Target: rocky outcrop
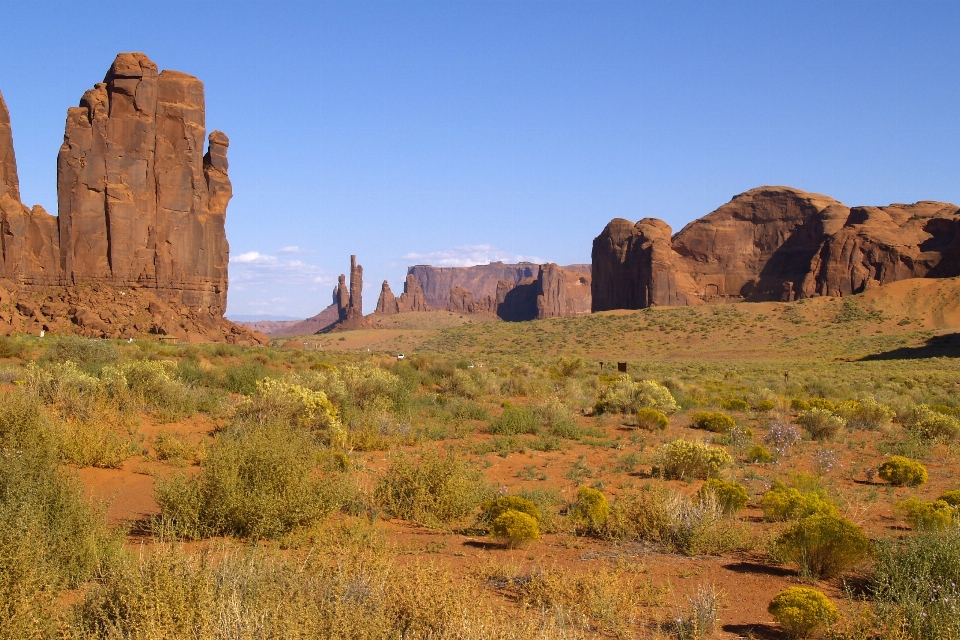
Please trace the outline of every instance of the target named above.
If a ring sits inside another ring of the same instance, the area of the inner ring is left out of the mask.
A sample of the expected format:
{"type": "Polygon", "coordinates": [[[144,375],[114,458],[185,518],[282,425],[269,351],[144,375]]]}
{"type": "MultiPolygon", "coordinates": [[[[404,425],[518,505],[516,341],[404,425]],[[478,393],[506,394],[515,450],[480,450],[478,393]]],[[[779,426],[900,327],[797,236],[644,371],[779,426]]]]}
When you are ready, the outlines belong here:
{"type": "Polygon", "coordinates": [[[270,321],[244,322],[236,323],[263,333],[272,338],[310,335],[322,332],[330,328],[338,322],[338,309],[336,304],[331,304],[317,315],[303,320],[287,321],[270,321]]]}
{"type": "Polygon", "coordinates": [[[960,222],[957,205],[933,202],[850,209],[832,198],[787,187],[761,187],[739,195],[715,211],[691,223],[674,236],[667,224],[651,217],[633,224],[623,219],[612,220],[593,243],[592,309],[641,308],[657,305],[693,305],[722,300],[789,300],[820,295],[845,295],[904,278],[960,275],[960,241],[955,230],[960,222]]]}
{"type": "Polygon", "coordinates": [[[417,265],[408,268],[408,274],[413,275],[424,294],[426,304],[432,308],[445,308],[449,300],[450,292],[453,287],[458,286],[470,291],[476,299],[487,297],[495,298],[498,282],[502,280],[516,284],[525,278],[537,276],[538,265],[531,263],[507,264],[495,262],[489,264],[466,267],[435,267],[427,265],[417,265]]]}
{"type": "Polygon", "coordinates": [[[357,264],[356,255],[351,255],[350,278],[349,290],[346,284],[346,274],[341,274],[333,292],[333,299],[338,311],[338,319],[337,326],[341,328],[359,328],[363,321],[362,302],[362,266],[357,264]]]}
{"type": "Polygon", "coordinates": [[[514,322],[533,320],[537,318],[537,300],[538,292],[537,277],[528,277],[515,284],[509,281],[500,281],[497,288],[496,307],[496,315],[504,320],[514,322]]]}
{"type": "Polygon", "coordinates": [[[85,93],[79,106],[68,110],[64,141],[58,157],[58,182],[60,265],[65,283],[107,282],[116,286],[143,286],[154,288],[163,299],[185,306],[195,312],[222,316],[226,307],[228,247],[224,228],[226,208],[233,191],[227,173],[227,137],[217,130],[209,135],[208,152],[204,156],[205,104],[203,84],[198,78],[176,71],[158,72],[157,66],[140,52],[119,54],[103,80],[85,93]]]}
{"type": "Polygon", "coordinates": [[[429,311],[430,307],[426,301],[424,293],[413,274],[407,274],[404,284],[404,290],[397,302],[399,312],[429,311]]]}
{"type": "Polygon", "coordinates": [[[472,292],[460,286],[456,286],[451,289],[449,301],[445,310],[456,313],[483,314],[495,314],[497,308],[496,303],[496,299],[488,296],[475,300],[472,292]]]}
{"type": "Polygon", "coordinates": [[[585,315],[591,313],[591,274],[569,270],[552,263],[540,266],[537,282],[536,319],[585,315]]]}
{"type": "Polygon", "coordinates": [[[399,313],[398,302],[391,289],[388,281],[384,280],[382,286],[375,313],[382,315],[393,315],[399,313]]]}
{"type": "Polygon", "coordinates": [[[68,109],[64,139],[57,165],[59,217],[50,216],[39,205],[29,209],[21,204],[8,109],[0,96],[0,276],[10,297],[43,298],[39,313],[24,300],[9,321],[0,316],[14,331],[19,318],[68,329],[61,322],[66,317],[79,333],[100,337],[117,337],[149,331],[191,341],[226,340],[243,344],[258,344],[267,338],[222,319],[226,307],[228,248],[224,226],[227,205],[232,194],[226,155],[229,141],[221,131],[210,134],[204,155],[205,113],[203,85],[197,78],[175,71],[158,72],[157,66],[141,53],[119,54],[103,80],[85,93],[78,107],[68,109]],[[129,322],[131,301],[148,304],[150,321],[129,322]]]}

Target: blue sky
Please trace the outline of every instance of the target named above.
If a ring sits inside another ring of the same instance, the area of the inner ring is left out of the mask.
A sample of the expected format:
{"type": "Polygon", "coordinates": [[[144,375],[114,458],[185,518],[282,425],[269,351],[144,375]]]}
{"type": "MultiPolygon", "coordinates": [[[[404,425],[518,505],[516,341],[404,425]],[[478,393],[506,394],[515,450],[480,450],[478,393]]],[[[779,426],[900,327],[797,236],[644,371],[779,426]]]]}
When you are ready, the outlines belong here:
{"type": "Polygon", "coordinates": [[[244,2],[6,3],[0,25],[0,87],[10,107],[24,201],[56,211],[55,165],[67,107],[103,76],[118,51],[144,51],[161,67],[195,74],[206,83],[208,129],[220,128],[231,137],[229,160],[235,196],[227,213],[231,261],[228,314],[314,315],[329,303],[332,286],[355,252],[365,269],[365,309],[372,310],[383,278],[399,290],[407,264],[472,264],[499,259],[588,263],[592,240],[611,218],[661,217],[676,230],[749,188],[765,184],[785,184],[830,195],[852,205],[928,200],[960,201],[960,49],[955,45],[960,3],[952,2],[518,2],[244,2]]]}

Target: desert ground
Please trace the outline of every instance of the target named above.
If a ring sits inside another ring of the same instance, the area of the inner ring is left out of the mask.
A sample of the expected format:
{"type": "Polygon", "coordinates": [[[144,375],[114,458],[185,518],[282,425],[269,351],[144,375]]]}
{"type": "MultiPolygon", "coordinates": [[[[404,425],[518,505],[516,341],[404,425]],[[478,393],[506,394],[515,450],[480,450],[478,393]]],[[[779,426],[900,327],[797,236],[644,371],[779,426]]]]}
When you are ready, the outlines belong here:
{"type": "Polygon", "coordinates": [[[960,281],[904,280],[858,296],[596,313],[581,317],[511,323],[443,312],[398,314],[375,328],[277,340],[270,346],[187,345],[31,336],[0,337],[0,439],[3,497],[0,524],[0,636],[31,638],[766,638],[951,638],[960,635],[956,582],[960,578],[959,465],[960,459],[960,281]],[[792,587],[814,589],[830,602],[805,602],[775,616],[770,601],[792,587]]]}

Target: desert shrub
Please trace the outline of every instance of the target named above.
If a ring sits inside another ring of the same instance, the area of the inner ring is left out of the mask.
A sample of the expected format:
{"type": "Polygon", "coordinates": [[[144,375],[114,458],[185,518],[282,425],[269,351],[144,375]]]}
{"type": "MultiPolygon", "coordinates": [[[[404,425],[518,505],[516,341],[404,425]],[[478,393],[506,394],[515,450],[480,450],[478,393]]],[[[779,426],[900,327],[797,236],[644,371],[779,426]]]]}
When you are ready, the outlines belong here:
{"type": "Polygon", "coordinates": [[[642,408],[637,411],[636,417],[638,428],[650,431],[661,431],[667,429],[669,425],[669,418],[662,412],[656,409],[650,408],[642,408]]]}
{"type": "Polygon", "coordinates": [[[839,613],[835,605],[821,592],[815,589],[807,587],[789,587],[773,598],[768,607],[768,611],[786,631],[797,638],[805,638],[809,636],[821,626],[830,625],[839,620],[839,613]]]}
{"type": "Polygon", "coordinates": [[[926,467],[919,462],[911,460],[902,456],[893,456],[878,467],[878,476],[895,486],[906,486],[915,487],[924,484],[928,479],[928,473],[926,467]]]}
{"type": "Polygon", "coordinates": [[[754,411],[761,412],[767,412],[771,411],[777,407],[777,403],[776,400],[769,398],[761,398],[751,405],[751,407],[754,411]]]}
{"type": "Polygon", "coordinates": [[[651,408],[656,409],[668,415],[676,412],[679,408],[669,389],[656,381],[646,380],[635,382],[627,375],[619,375],[614,383],[601,389],[595,408],[598,413],[634,413],[642,408],[651,408]]]}
{"type": "Polygon", "coordinates": [[[16,358],[22,356],[25,351],[25,346],[21,339],[8,336],[0,336],[0,358],[16,358]]]}
{"type": "Polygon", "coordinates": [[[153,446],[157,460],[169,460],[202,461],[205,457],[205,448],[202,442],[198,443],[191,443],[182,438],[164,431],[162,431],[154,437],[153,446]]]}
{"type": "Polygon", "coordinates": [[[749,411],[750,405],[744,398],[725,398],[720,401],[720,405],[722,409],[733,411],[749,411]]]}
{"type": "Polygon", "coordinates": [[[716,475],[732,461],[732,457],[724,449],[707,445],[703,443],[679,439],[663,446],[659,453],[662,473],[666,478],[685,479],[705,479],[716,475]]]}
{"type": "Polygon", "coordinates": [[[801,412],[797,418],[797,423],[808,431],[812,439],[821,441],[830,439],[837,435],[844,426],[846,422],[842,418],[825,409],[818,408],[814,407],[807,411],[801,412]]]}
{"type": "Polygon", "coordinates": [[[81,467],[120,468],[124,461],[143,452],[141,434],[97,420],[78,421],[63,421],[59,423],[58,435],[60,459],[64,462],[81,467]]]}
{"type": "MultiPolygon", "coordinates": [[[[442,393],[449,396],[457,396],[472,399],[476,399],[487,395],[491,391],[489,390],[486,377],[481,373],[475,370],[469,373],[458,368],[451,376],[443,378],[439,381],[437,385],[442,393]]],[[[396,389],[393,394],[396,399],[396,389]]],[[[397,389],[402,388],[398,385],[397,389]]]]}
{"type": "Polygon", "coordinates": [[[826,492],[817,480],[811,477],[802,475],[797,475],[793,477],[792,486],[788,486],[779,480],[775,480],[772,487],[761,496],[760,505],[766,520],[775,521],[797,520],[815,514],[826,514],[837,515],[839,512],[836,506],[829,499],[826,492]]]}
{"type": "Polygon", "coordinates": [[[343,444],[345,434],[339,419],[339,414],[324,392],[307,388],[298,384],[269,378],[256,382],[254,391],[237,406],[234,421],[238,424],[262,425],[278,421],[287,423],[303,429],[319,437],[321,441],[330,444],[343,444]]]}
{"type": "Polygon", "coordinates": [[[511,510],[525,513],[533,518],[539,523],[542,519],[540,511],[534,503],[528,499],[515,495],[505,495],[484,502],[480,505],[481,511],[478,521],[485,524],[490,524],[505,512],[511,510]]]}
{"type": "Polygon", "coordinates": [[[902,420],[905,427],[914,435],[923,441],[930,442],[947,442],[955,440],[960,436],[960,422],[954,417],[935,411],[926,405],[921,404],[913,407],[902,420]]]}
{"type": "Polygon", "coordinates": [[[928,503],[912,497],[898,504],[898,508],[903,512],[907,520],[915,530],[944,529],[952,525],[957,512],[955,507],[940,499],[928,503]]]}
{"type": "Polygon", "coordinates": [[[510,509],[503,512],[491,522],[491,535],[504,541],[509,547],[516,547],[527,542],[539,539],[540,535],[538,520],[526,512],[510,509]]]}
{"type": "Polygon", "coordinates": [[[248,396],[256,392],[256,383],[266,377],[268,373],[262,362],[253,361],[234,366],[227,366],[217,378],[217,384],[228,391],[248,396]]]}
{"type": "Polygon", "coordinates": [[[451,412],[455,418],[463,420],[470,420],[485,421],[490,420],[490,414],[488,410],[474,402],[468,401],[460,401],[453,405],[451,412]]]}
{"type": "Polygon", "coordinates": [[[733,515],[746,506],[749,501],[749,495],[746,489],[742,484],[717,478],[713,478],[706,481],[701,487],[698,493],[698,500],[705,500],[709,494],[712,494],[722,512],[726,515],[733,515]]]}
{"type": "Polygon", "coordinates": [[[534,406],[533,412],[539,419],[542,425],[550,429],[553,434],[559,437],[568,437],[564,434],[579,433],[579,429],[573,412],[555,396],[554,396],[534,406]]]}
{"type": "Polygon", "coordinates": [[[795,445],[802,440],[800,432],[796,427],[781,419],[770,420],[769,426],[769,430],[764,438],[764,442],[772,449],[777,458],[783,458],[788,456],[795,445]]]}
{"type": "Polygon", "coordinates": [[[69,336],[64,336],[58,338],[49,346],[45,350],[41,358],[46,361],[61,363],[72,362],[82,366],[87,365],[100,365],[115,362],[119,359],[120,355],[119,351],[115,345],[109,341],[89,339],[69,336]]]}
{"type": "Polygon", "coordinates": [[[798,411],[805,411],[811,408],[809,401],[801,398],[793,398],[791,401],[791,409],[798,411]]]}
{"type": "Polygon", "coordinates": [[[808,403],[811,409],[817,409],[831,413],[836,409],[835,404],[825,398],[820,397],[810,398],[808,403]]]}
{"type": "Polygon", "coordinates": [[[667,627],[672,636],[680,640],[701,640],[712,636],[718,625],[721,595],[713,586],[705,587],[701,585],[693,595],[687,597],[686,607],[673,616],[667,627]]]}
{"type": "Polygon", "coordinates": [[[960,490],[951,490],[942,494],[942,495],[937,499],[946,503],[952,507],[960,507],[960,490]]]}
{"type": "Polygon", "coordinates": [[[745,531],[741,524],[724,519],[724,510],[712,492],[694,500],[682,495],[659,488],[637,494],[627,494],[618,498],[613,505],[606,531],[612,537],[618,539],[641,541],[655,544],[671,552],[679,552],[687,555],[718,554],[744,547],[745,531]]]}
{"type": "Polygon", "coordinates": [[[960,637],[960,616],[957,612],[960,601],[960,529],[951,527],[943,530],[928,530],[896,540],[891,539],[881,540],[874,549],[874,570],[871,583],[871,589],[879,621],[884,628],[896,629],[902,633],[898,637],[910,640],[929,640],[960,637]]]}
{"type": "Polygon", "coordinates": [[[868,430],[883,430],[890,426],[892,420],[896,414],[891,408],[871,398],[865,398],[859,401],[849,401],[841,403],[837,406],[835,413],[846,421],[846,428],[868,430]]]}
{"type": "Polygon", "coordinates": [[[568,515],[572,521],[581,526],[591,533],[597,533],[602,530],[608,519],[610,510],[608,502],[602,492],[582,485],[578,490],[577,499],[568,509],[568,515]]]}
{"type": "Polygon", "coordinates": [[[559,508],[563,501],[558,493],[554,490],[538,489],[522,489],[517,492],[517,496],[532,503],[536,509],[539,516],[539,523],[541,532],[549,533],[555,531],[558,523],[558,516],[559,508]]]}
{"type": "Polygon", "coordinates": [[[746,459],[748,462],[765,464],[773,461],[774,457],[765,447],[759,444],[755,444],[746,452],[746,459]]]}
{"type": "Polygon", "coordinates": [[[582,358],[576,356],[568,358],[560,356],[554,362],[550,368],[550,372],[557,377],[562,378],[573,376],[583,368],[585,364],[582,358]]]}
{"type": "Polygon", "coordinates": [[[378,482],[375,492],[375,499],[382,509],[393,516],[428,526],[442,526],[470,515],[491,493],[478,471],[472,468],[452,453],[442,455],[434,450],[425,450],[416,460],[400,453],[392,455],[387,471],[378,482]]]}
{"type": "Polygon", "coordinates": [[[720,412],[702,411],[698,411],[693,414],[691,418],[691,426],[716,433],[724,433],[736,426],[734,419],[728,415],[720,412]]]}
{"type": "Polygon", "coordinates": [[[776,555],[783,560],[797,564],[803,575],[818,578],[830,578],[853,566],[865,557],[869,549],[869,541],[863,532],[853,523],[834,514],[819,513],[799,520],[782,532],[777,538],[774,545],[776,555]]]}
{"type": "Polygon", "coordinates": [[[62,589],[77,587],[103,570],[120,551],[121,539],[106,527],[103,509],[87,502],[83,496],[83,487],[74,475],[58,467],[55,438],[37,399],[28,394],[0,393],[0,604],[0,638],[37,638],[57,636],[57,600],[62,589]]]}
{"type": "Polygon", "coordinates": [[[223,431],[209,449],[198,476],[191,478],[179,476],[157,482],[154,495],[161,510],[159,525],[164,531],[188,538],[197,538],[215,535],[230,535],[253,538],[275,538],[303,525],[315,522],[341,507],[349,497],[350,487],[337,477],[321,477],[317,472],[318,457],[315,441],[307,431],[275,420],[267,424],[236,427],[223,431]]]}
{"type": "Polygon", "coordinates": [[[528,408],[511,404],[507,404],[500,416],[493,420],[488,428],[488,432],[495,435],[507,435],[530,434],[535,435],[539,433],[541,426],[541,420],[535,413],[528,408]]]}

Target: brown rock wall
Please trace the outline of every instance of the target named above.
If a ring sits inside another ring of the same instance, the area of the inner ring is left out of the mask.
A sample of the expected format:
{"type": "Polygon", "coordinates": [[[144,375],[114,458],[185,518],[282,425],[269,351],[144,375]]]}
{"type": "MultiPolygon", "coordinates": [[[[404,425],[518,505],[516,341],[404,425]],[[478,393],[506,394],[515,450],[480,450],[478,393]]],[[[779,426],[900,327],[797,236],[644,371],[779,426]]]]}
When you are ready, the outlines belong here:
{"type": "Polygon", "coordinates": [[[960,275],[960,216],[956,205],[934,202],[851,209],[829,197],[785,187],[761,187],[739,195],[716,211],[691,223],[671,238],[670,226],[650,217],[633,225],[622,218],[613,220],[593,242],[593,310],[640,308],[655,305],[692,305],[721,300],[790,300],[817,295],[849,295],[887,282],[914,277],[944,277],[960,275]]]}

